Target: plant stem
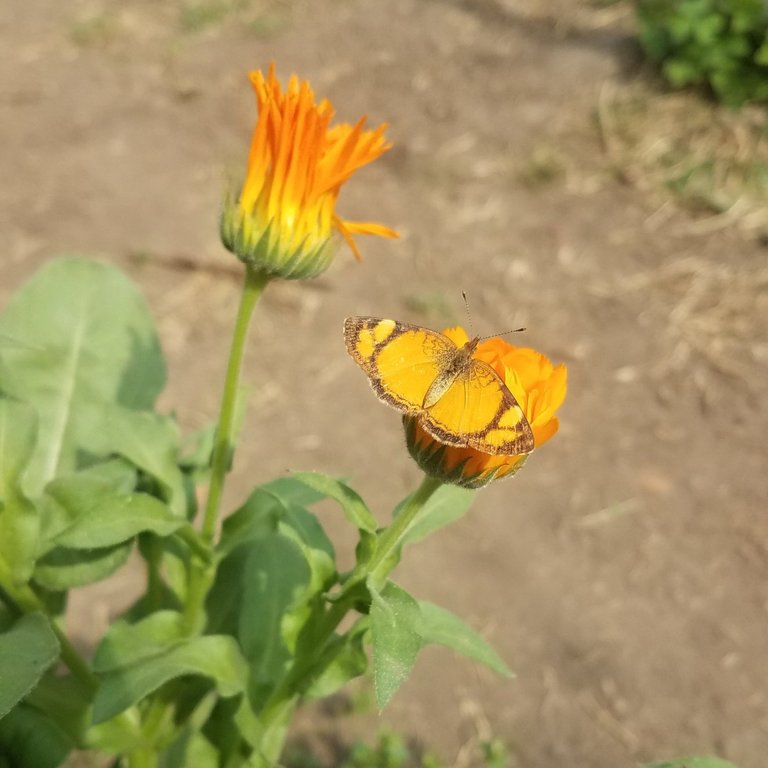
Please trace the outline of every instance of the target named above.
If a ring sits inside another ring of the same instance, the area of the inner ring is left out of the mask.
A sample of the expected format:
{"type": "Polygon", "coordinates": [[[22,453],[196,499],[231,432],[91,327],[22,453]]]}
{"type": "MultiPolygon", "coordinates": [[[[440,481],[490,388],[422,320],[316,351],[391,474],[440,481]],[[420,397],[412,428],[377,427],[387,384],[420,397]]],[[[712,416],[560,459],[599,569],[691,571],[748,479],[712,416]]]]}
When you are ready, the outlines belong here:
{"type": "Polygon", "coordinates": [[[411,496],[389,526],[379,533],[373,556],[368,562],[361,563],[347,578],[340,593],[320,621],[313,634],[314,653],[296,663],[272,694],[259,715],[259,720],[262,727],[262,759],[267,760],[263,765],[277,764],[288,720],[293,712],[296,700],[311,681],[334,657],[326,653],[335,631],[356,601],[355,587],[371,577],[380,582],[386,577],[393,566],[392,556],[418,514],[432,495],[443,484],[438,480],[426,475],[420,486],[411,496]]]}
{"type": "Polygon", "coordinates": [[[163,592],[163,580],[160,572],[163,550],[162,540],[158,537],[150,534],[146,546],[147,598],[151,611],[159,610],[162,604],[163,592]]]}
{"type": "Polygon", "coordinates": [[[269,279],[267,275],[253,270],[247,267],[230,350],[212,459],[212,471],[202,526],[202,534],[205,540],[212,544],[214,537],[225,476],[230,468],[234,445],[235,422],[240,375],[245,344],[254,307],[269,279]]]}
{"type": "MultiPolygon", "coordinates": [[[[245,345],[254,307],[270,278],[247,267],[232,339],[226,373],[218,423],[211,462],[211,476],[201,529],[200,537],[204,546],[211,548],[214,542],[221,498],[223,490],[225,477],[230,468],[235,445],[235,425],[239,384],[245,345]]],[[[199,630],[198,625],[206,596],[215,572],[215,567],[197,554],[192,559],[183,618],[184,626],[189,635],[199,630]]]]}
{"type": "Polygon", "coordinates": [[[422,508],[436,490],[442,486],[441,481],[426,474],[419,488],[410,496],[400,512],[388,527],[382,531],[379,535],[373,556],[369,562],[364,565],[365,577],[382,578],[388,574],[388,570],[378,573],[387,562],[422,508]]]}

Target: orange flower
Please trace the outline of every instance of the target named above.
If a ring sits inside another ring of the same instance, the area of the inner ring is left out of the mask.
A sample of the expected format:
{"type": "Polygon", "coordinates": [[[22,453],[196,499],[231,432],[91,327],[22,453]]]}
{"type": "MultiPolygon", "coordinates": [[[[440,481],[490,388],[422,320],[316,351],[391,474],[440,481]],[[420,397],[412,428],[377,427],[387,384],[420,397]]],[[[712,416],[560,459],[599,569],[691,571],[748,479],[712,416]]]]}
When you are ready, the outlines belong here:
{"type": "Polygon", "coordinates": [[[374,130],[364,130],[365,116],[356,125],[342,124],[328,127],[335,111],[326,98],[318,104],[310,85],[293,74],[284,93],[271,65],[266,80],[261,71],[251,72],[250,77],[257,99],[259,116],[253,132],[245,179],[238,200],[228,199],[222,215],[221,232],[224,245],[250,266],[267,274],[288,278],[313,277],[326,269],[334,255],[332,236],[334,229],[342,235],[358,259],[360,255],[353,238],[357,233],[397,238],[397,233],[379,223],[346,221],[336,214],[335,205],[342,185],[361,167],[371,162],[392,146],[384,138],[385,124],[374,130]]]}
{"type": "MultiPolygon", "coordinates": [[[[535,447],[540,447],[558,431],[559,423],[556,412],[565,400],[567,385],[567,373],[564,364],[554,366],[546,356],[530,348],[516,347],[500,338],[491,338],[480,343],[472,356],[489,364],[500,376],[523,410],[534,434],[535,447]]],[[[405,421],[408,446],[412,456],[426,472],[443,480],[472,488],[478,488],[517,471],[527,458],[526,454],[510,456],[485,454],[472,448],[455,448],[438,442],[421,428],[415,419],[406,417],[405,421]]],[[[457,327],[443,331],[460,347],[469,339],[463,328],[457,327]]]]}

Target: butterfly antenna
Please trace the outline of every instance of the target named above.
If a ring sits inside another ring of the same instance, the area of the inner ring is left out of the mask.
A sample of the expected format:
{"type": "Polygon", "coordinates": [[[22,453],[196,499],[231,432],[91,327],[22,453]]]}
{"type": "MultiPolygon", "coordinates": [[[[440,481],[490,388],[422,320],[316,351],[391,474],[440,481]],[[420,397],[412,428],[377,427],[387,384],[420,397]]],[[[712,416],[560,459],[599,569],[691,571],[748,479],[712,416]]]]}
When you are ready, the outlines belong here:
{"type": "Polygon", "coordinates": [[[509,334],[523,332],[528,329],[525,327],[520,327],[520,328],[508,330],[500,333],[491,334],[491,335],[479,338],[479,341],[483,341],[491,338],[495,338],[507,335],[509,334]]]}
{"type": "Polygon", "coordinates": [[[466,292],[462,289],[461,294],[465,304],[465,309],[470,330],[470,338],[474,337],[473,324],[470,311],[468,300],[466,292]]]}
{"type": "MultiPolygon", "coordinates": [[[[479,338],[478,341],[483,341],[491,338],[495,338],[513,333],[523,332],[527,330],[524,326],[519,328],[511,329],[501,333],[497,333],[482,337],[479,338]]],[[[462,295],[464,302],[469,326],[471,333],[469,334],[471,338],[474,337],[472,320],[467,297],[466,292],[462,290],[462,295]]]]}

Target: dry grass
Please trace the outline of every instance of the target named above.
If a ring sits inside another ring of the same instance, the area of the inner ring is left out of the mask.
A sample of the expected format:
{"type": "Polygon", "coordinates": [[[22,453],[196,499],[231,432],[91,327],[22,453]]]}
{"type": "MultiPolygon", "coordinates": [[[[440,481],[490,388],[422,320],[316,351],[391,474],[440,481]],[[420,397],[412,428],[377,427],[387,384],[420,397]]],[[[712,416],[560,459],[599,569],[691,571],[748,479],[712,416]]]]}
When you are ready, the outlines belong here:
{"type": "Polygon", "coordinates": [[[765,382],[754,382],[754,365],[768,367],[768,263],[757,267],[740,265],[736,258],[724,258],[722,262],[715,263],[696,257],[686,257],[657,268],[620,279],[611,285],[602,285],[597,288],[599,294],[616,296],[622,293],[640,292],[646,297],[652,310],[664,315],[662,326],[670,352],[661,358],[653,373],[659,378],[682,371],[693,372],[692,381],[702,390],[707,388],[706,369],[739,381],[750,391],[765,382]]]}
{"type": "Polygon", "coordinates": [[[734,225],[750,234],[768,236],[768,114],[764,108],[750,107],[737,112],[705,100],[695,92],[660,93],[654,84],[639,81],[620,88],[614,84],[607,84],[602,88],[597,111],[597,118],[603,144],[614,172],[627,183],[653,193],[662,201],[671,200],[698,215],[683,227],[687,232],[703,234],[734,225]]]}

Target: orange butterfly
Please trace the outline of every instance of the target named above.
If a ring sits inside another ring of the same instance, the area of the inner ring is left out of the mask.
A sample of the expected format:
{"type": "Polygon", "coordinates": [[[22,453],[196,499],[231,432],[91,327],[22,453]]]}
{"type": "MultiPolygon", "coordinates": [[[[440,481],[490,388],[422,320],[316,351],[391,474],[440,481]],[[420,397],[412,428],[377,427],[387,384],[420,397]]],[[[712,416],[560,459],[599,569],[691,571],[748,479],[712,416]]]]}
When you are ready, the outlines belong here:
{"type": "Polygon", "coordinates": [[[534,447],[533,433],[522,409],[503,381],[487,363],[471,357],[480,340],[477,336],[459,348],[448,336],[425,328],[388,319],[353,317],[345,319],[344,332],[348,352],[368,376],[378,397],[402,413],[415,418],[434,439],[451,446],[468,447],[490,455],[515,455],[529,453],[534,447]]]}

